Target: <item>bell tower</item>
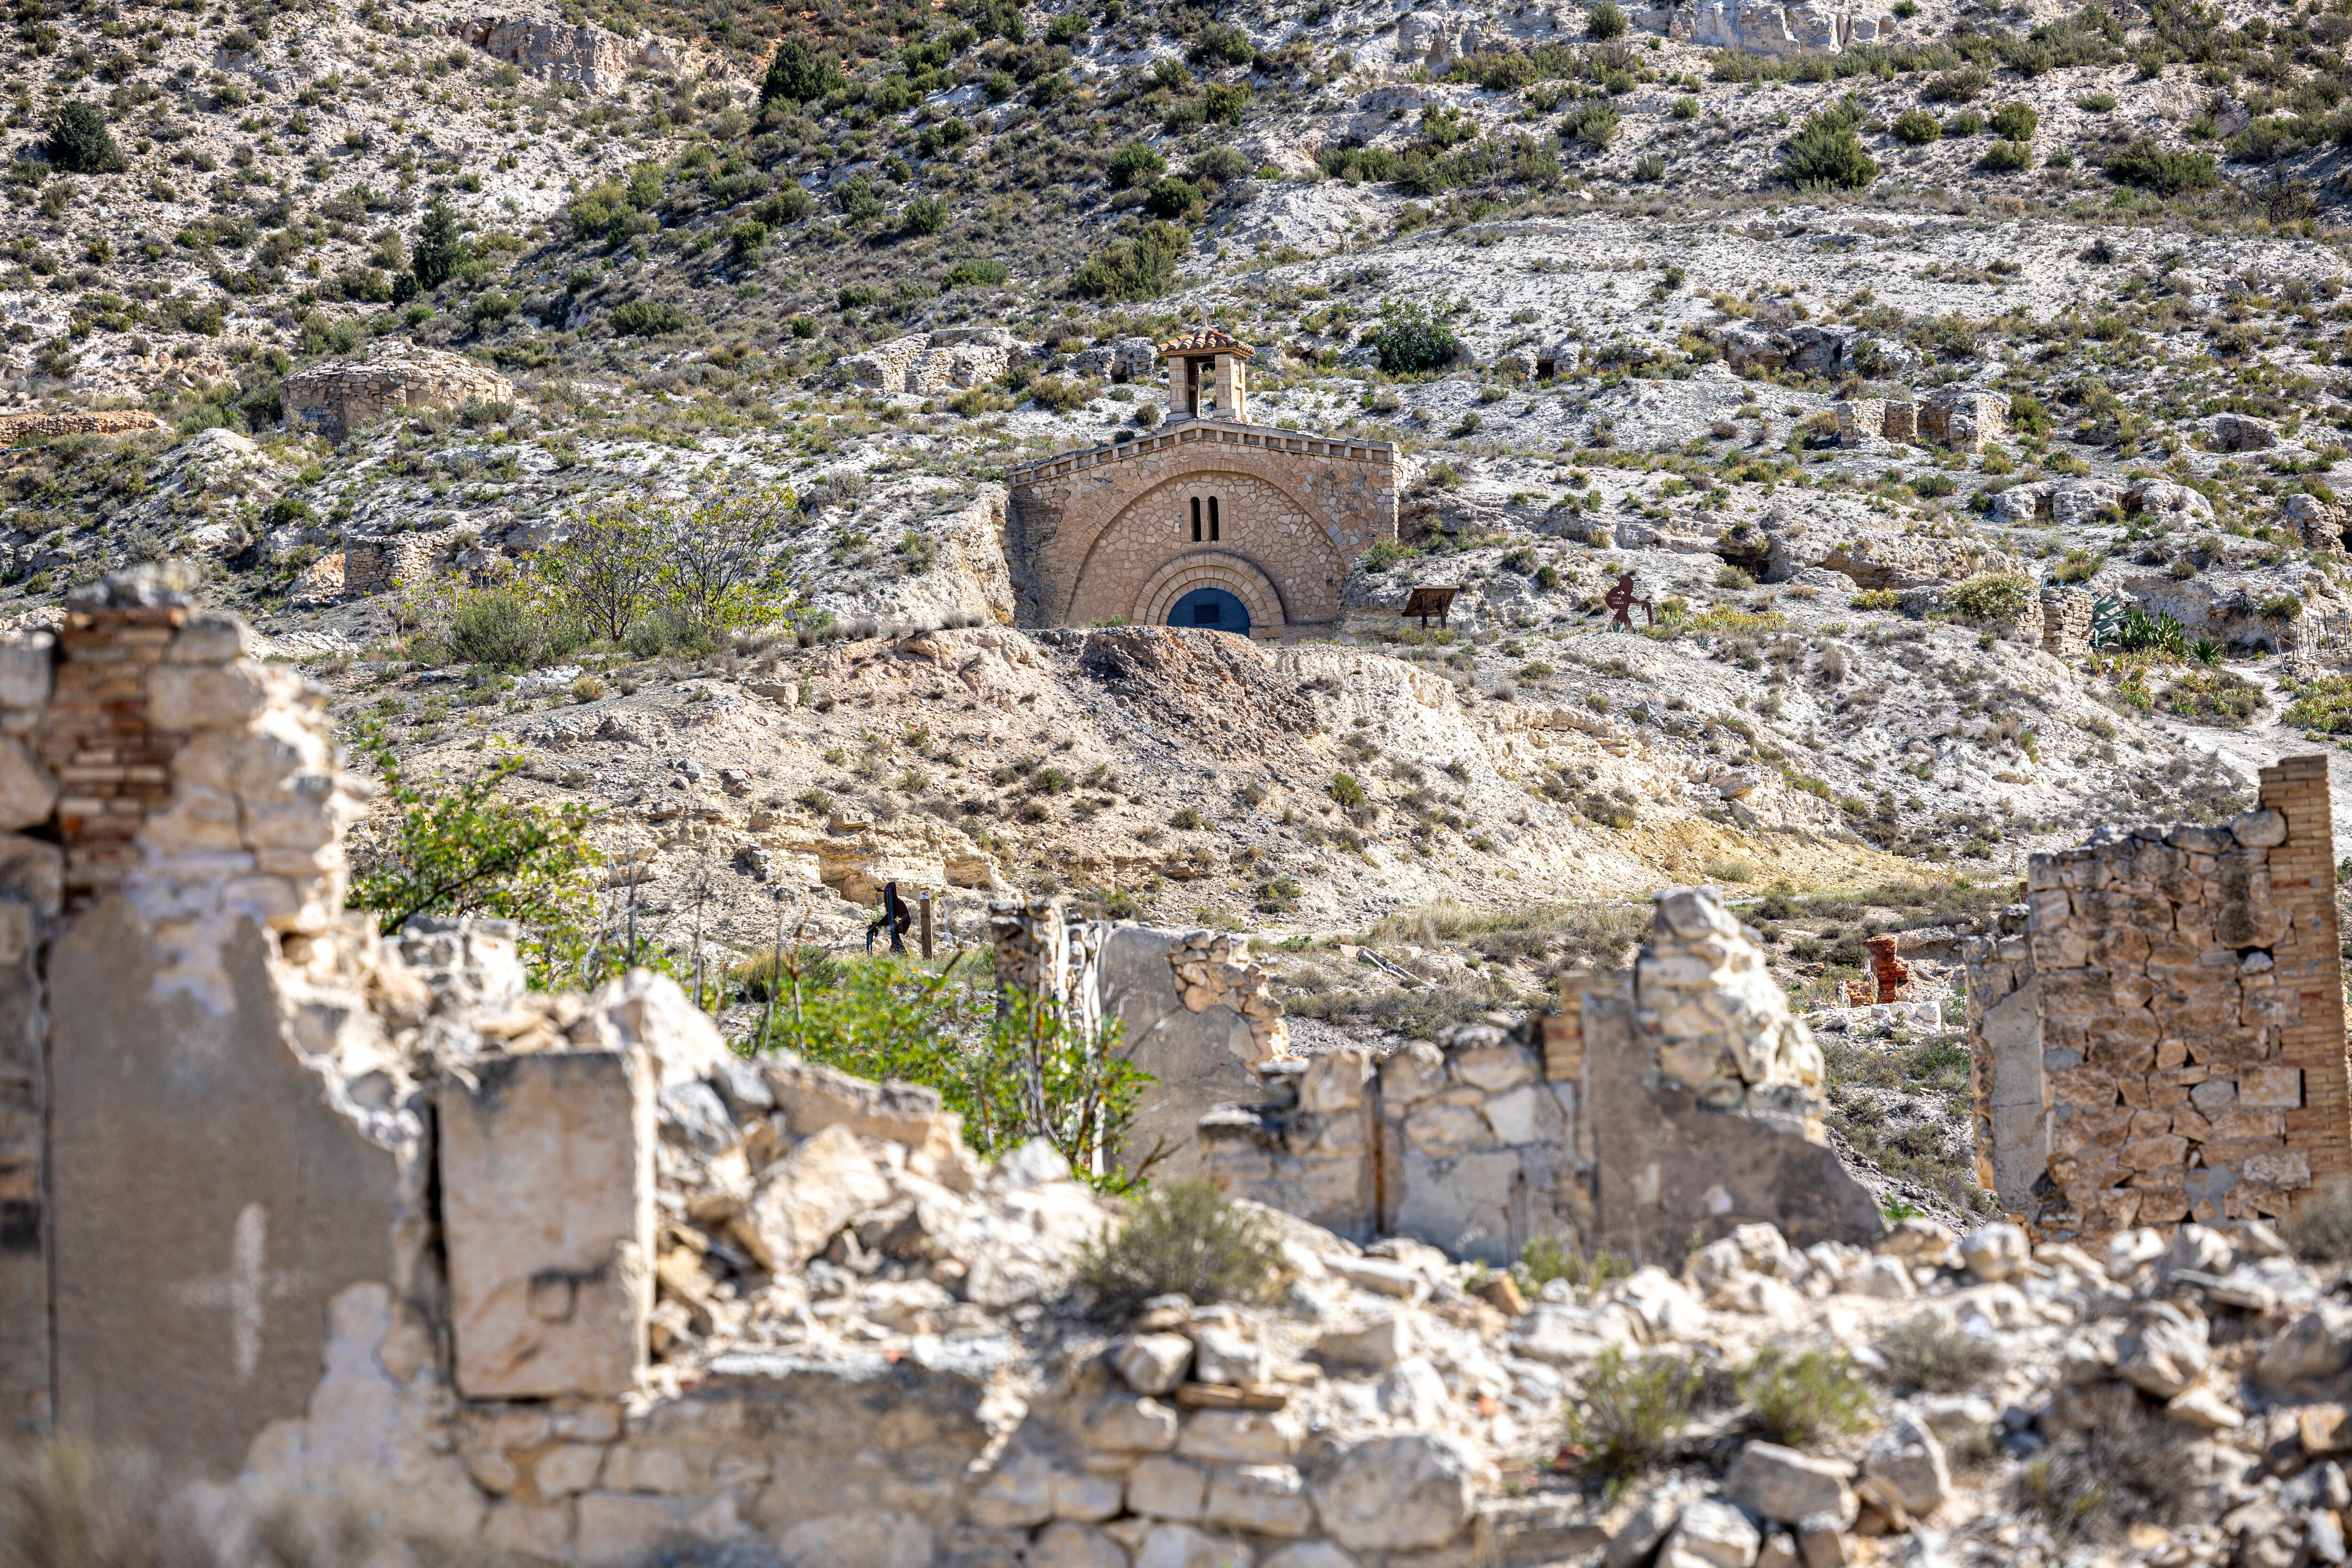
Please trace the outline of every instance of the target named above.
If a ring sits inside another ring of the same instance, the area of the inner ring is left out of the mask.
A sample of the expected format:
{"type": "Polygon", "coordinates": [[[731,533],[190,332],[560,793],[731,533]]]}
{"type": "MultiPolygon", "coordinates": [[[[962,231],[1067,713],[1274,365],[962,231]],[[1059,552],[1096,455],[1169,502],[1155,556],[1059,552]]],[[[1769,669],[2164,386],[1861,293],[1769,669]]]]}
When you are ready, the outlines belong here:
{"type": "Polygon", "coordinates": [[[1254,356],[1255,349],[1204,321],[1201,325],[1157,346],[1169,366],[1169,419],[1210,418],[1227,423],[1247,423],[1246,364],[1254,356]]]}

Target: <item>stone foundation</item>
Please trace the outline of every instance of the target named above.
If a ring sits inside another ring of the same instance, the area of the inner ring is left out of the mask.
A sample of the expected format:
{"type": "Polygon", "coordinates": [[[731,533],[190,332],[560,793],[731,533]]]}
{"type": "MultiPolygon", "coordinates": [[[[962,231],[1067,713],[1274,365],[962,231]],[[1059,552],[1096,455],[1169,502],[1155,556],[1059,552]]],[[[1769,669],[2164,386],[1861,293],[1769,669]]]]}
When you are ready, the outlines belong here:
{"type": "Polygon", "coordinates": [[[2325,757],[2301,756],[2263,771],[2259,806],[2219,827],[2102,829],[2085,847],[2031,858],[2025,904],[1966,952],[1980,1179],[2052,1237],[2095,1241],[2124,1228],[2252,1218],[2288,1221],[2305,1194],[2352,1173],[2329,792],[2325,757]]]}
{"type": "Polygon", "coordinates": [[[1976,452],[2005,432],[2008,399],[1994,394],[1941,389],[1916,402],[1868,399],[1842,402],[1835,405],[1842,445],[1859,446],[1874,437],[1976,452]]]}
{"type": "Polygon", "coordinates": [[[24,440],[81,434],[121,436],[171,427],[153,415],[137,410],[81,411],[61,410],[43,413],[0,415],[0,446],[13,445],[24,440]]]}

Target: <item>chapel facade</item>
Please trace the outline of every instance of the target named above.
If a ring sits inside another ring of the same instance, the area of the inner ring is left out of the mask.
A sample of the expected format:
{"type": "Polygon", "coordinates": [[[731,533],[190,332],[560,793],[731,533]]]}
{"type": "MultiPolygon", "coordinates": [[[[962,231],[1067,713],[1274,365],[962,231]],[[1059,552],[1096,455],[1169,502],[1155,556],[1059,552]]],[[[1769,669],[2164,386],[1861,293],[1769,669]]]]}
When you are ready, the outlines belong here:
{"type": "Polygon", "coordinates": [[[1016,467],[1009,472],[1008,556],[1022,624],[1043,626],[1123,624],[1202,627],[1276,642],[1328,634],[1337,626],[1343,583],[1356,556],[1398,533],[1394,447],[1390,443],[1298,434],[1249,422],[1247,383],[1252,347],[1206,322],[1156,346],[1167,370],[1167,410],[1161,425],[1149,434],[1016,467]]]}

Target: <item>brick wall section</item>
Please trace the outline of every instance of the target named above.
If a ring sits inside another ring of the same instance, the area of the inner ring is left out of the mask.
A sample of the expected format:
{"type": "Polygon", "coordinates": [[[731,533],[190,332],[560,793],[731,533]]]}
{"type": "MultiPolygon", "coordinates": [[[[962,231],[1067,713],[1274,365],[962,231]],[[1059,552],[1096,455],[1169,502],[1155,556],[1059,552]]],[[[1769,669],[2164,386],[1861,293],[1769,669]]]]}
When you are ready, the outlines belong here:
{"type": "Polygon", "coordinates": [[[1252,636],[1270,640],[1311,634],[1336,622],[1341,584],[1353,559],[1378,542],[1396,538],[1395,450],[1389,444],[1303,437],[1261,426],[1200,419],[1136,441],[1070,454],[1013,469],[1007,476],[1011,504],[1008,555],[1022,621],[1031,626],[1085,625],[1099,621],[1162,622],[1182,588],[1222,586],[1252,607],[1252,636]],[[1190,530],[1190,498],[1219,497],[1220,538],[1193,542],[1190,530]]]}
{"type": "Polygon", "coordinates": [[[2262,773],[2259,805],[2223,826],[2099,829],[2088,846],[2031,858],[2021,952],[2013,937],[1981,941],[1970,953],[1971,1024],[1979,1091],[1980,1166],[1997,1170],[2003,1196],[2014,1199],[2027,1182],[2037,1206],[2027,1216],[2050,1237],[2094,1241],[2127,1227],[2260,1217],[2283,1220],[2317,1186],[2352,1175],[2337,922],[2333,903],[2332,810],[2324,756],[2291,757],[2262,773]],[[2037,1132],[2030,1064],[2016,1047],[2038,1044],[2049,1157],[2038,1176],[2019,1162],[2032,1151],[2007,1147],[2037,1132]]]}
{"type": "Polygon", "coordinates": [[[1885,933],[1869,939],[1865,944],[1871,963],[1875,993],[1874,1001],[1879,1004],[1889,1004],[1909,999],[1908,984],[1912,977],[1911,967],[1896,955],[1897,939],[1895,933],[1885,933]]]}
{"type": "Polygon", "coordinates": [[[2263,773],[2259,805],[2285,817],[2286,841],[2271,850],[2269,867],[2272,900],[2291,915],[2289,932],[2273,952],[2277,987],[2293,994],[2293,1005],[2280,1026],[2280,1060],[2301,1073],[2302,1104],[2284,1112],[2286,1142],[2305,1155],[2315,1185],[2352,1176],[2352,1127],[2347,1127],[2347,1069],[2333,853],[2332,800],[2325,756],[2288,757],[2263,773]]]}
{"type": "Polygon", "coordinates": [[[185,736],[159,734],[148,721],[148,678],[164,657],[188,611],[176,605],[71,611],[59,628],[55,688],[46,721],[34,738],[39,757],[58,782],[57,825],[66,848],[65,893],[68,910],[82,907],[125,881],[142,858],[135,838],[147,816],[172,796],[172,760],[185,736]]]}

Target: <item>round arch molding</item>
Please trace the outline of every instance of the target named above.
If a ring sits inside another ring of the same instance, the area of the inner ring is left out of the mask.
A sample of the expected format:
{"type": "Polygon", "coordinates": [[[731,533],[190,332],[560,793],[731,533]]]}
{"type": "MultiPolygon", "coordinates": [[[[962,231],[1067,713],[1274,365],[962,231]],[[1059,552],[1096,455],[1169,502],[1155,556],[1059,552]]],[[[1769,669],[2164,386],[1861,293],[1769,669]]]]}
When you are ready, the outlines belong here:
{"type": "Polygon", "coordinates": [[[1105,541],[1131,512],[1156,494],[1181,492],[1187,487],[1213,482],[1264,485],[1308,521],[1313,543],[1328,552],[1338,576],[1344,576],[1349,552],[1339,528],[1294,476],[1265,471],[1259,464],[1234,461],[1231,449],[1197,442],[1182,449],[1186,460],[1171,470],[1120,476],[1108,493],[1091,499],[1087,510],[1091,519],[1069,547],[1066,558],[1076,561],[1058,613],[1060,624],[1074,624],[1079,601],[1105,541]]]}
{"type": "Polygon", "coordinates": [[[1192,590],[1206,586],[1224,589],[1239,598],[1251,616],[1251,638],[1279,638],[1288,620],[1278,592],[1269,578],[1248,561],[1224,552],[1190,552],[1165,564],[1148,581],[1137,597],[1129,622],[1140,626],[1164,626],[1176,603],[1192,590]]]}

